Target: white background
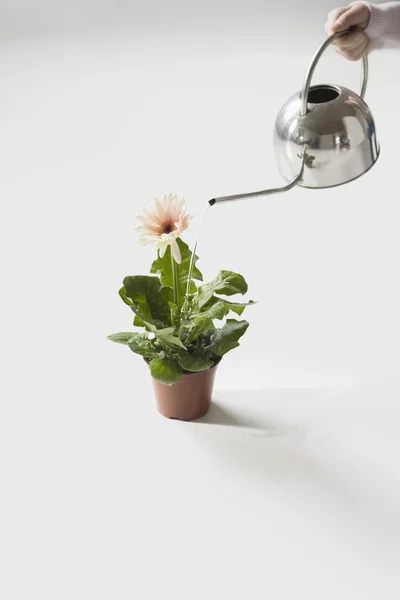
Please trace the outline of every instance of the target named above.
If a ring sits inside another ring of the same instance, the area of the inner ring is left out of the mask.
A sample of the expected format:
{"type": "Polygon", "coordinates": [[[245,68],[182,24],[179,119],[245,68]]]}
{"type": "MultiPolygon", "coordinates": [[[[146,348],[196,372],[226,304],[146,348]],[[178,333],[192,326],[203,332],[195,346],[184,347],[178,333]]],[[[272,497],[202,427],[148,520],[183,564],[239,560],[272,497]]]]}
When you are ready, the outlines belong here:
{"type": "MultiPolygon", "coordinates": [[[[166,192],[185,197],[195,220],[185,240],[193,244],[196,228],[209,197],[282,185],[272,149],[272,127],[280,106],[300,87],[312,54],[325,38],[323,27],[331,3],[212,3],[60,2],[0,1],[0,167],[2,287],[1,334],[3,354],[0,433],[1,489],[0,503],[1,597],[5,600],[203,598],[394,600],[400,595],[399,358],[400,333],[398,146],[399,51],[384,51],[371,54],[367,101],[375,117],[381,149],[379,161],[366,176],[349,185],[326,191],[295,189],[288,194],[217,207],[209,211],[199,247],[200,267],[208,280],[224,267],[244,274],[257,305],[246,312],[251,325],[240,347],[225,358],[217,374],[214,406],[200,424],[164,420],[155,410],[148,372],[140,358],[106,340],[108,334],[129,329],[132,316],[116,294],[125,275],[146,274],[154,256],[149,248],[139,246],[133,229],[138,211],[166,192]]],[[[315,81],[358,87],[360,65],[346,62],[329,49],[317,69],[315,81]]]]}

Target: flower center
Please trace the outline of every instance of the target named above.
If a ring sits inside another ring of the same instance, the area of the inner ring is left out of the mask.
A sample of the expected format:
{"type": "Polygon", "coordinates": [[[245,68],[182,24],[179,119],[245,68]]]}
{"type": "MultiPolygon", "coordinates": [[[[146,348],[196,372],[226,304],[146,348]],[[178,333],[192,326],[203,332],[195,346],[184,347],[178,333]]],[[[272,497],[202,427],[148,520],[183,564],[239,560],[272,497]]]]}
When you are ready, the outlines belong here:
{"type": "Polygon", "coordinates": [[[162,231],[163,234],[167,234],[171,233],[174,229],[174,224],[171,222],[167,223],[166,222],[163,226],[162,231]]]}

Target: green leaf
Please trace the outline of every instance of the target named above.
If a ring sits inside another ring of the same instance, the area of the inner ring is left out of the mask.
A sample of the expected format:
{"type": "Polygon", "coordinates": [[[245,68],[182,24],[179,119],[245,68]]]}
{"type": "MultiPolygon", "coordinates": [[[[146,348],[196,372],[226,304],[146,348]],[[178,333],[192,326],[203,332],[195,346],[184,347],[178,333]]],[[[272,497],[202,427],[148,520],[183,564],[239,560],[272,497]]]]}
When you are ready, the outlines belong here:
{"type": "Polygon", "coordinates": [[[125,296],[132,301],[131,307],[141,321],[147,324],[149,322],[160,328],[167,324],[170,324],[170,311],[166,300],[162,292],[162,287],[160,281],[157,277],[145,276],[129,276],[124,278],[123,283],[125,291],[125,296]]]}
{"type": "Polygon", "coordinates": [[[180,317],[181,313],[180,310],[177,305],[172,302],[168,302],[168,305],[170,309],[171,313],[171,321],[174,326],[179,324],[180,322],[180,317]]]}
{"type": "Polygon", "coordinates": [[[198,305],[200,309],[211,299],[214,293],[226,295],[230,296],[239,293],[244,295],[247,291],[248,287],[246,282],[242,275],[229,271],[222,270],[213,281],[200,287],[198,291],[198,305]]]}
{"type": "Polygon", "coordinates": [[[221,298],[214,296],[207,303],[200,312],[190,315],[192,325],[189,329],[189,333],[188,342],[191,343],[196,340],[201,332],[207,329],[211,326],[214,319],[221,320],[231,311],[235,312],[236,314],[241,315],[245,307],[255,303],[252,301],[245,303],[233,303],[221,298]]]}
{"type": "Polygon", "coordinates": [[[225,299],[216,296],[212,296],[205,306],[203,306],[201,311],[191,316],[195,319],[195,320],[205,318],[222,320],[230,311],[232,311],[239,315],[244,311],[245,307],[256,303],[252,301],[240,303],[238,302],[231,302],[225,299]]]}
{"type": "Polygon", "coordinates": [[[178,361],[181,367],[185,370],[191,372],[200,372],[208,369],[214,365],[213,361],[200,357],[193,356],[186,352],[187,353],[180,353],[178,356],[178,361]]]}
{"type": "Polygon", "coordinates": [[[256,302],[251,300],[248,302],[242,302],[244,303],[236,302],[231,302],[227,300],[215,297],[213,297],[218,299],[218,301],[222,301],[230,311],[234,312],[240,316],[243,312],[246,307],[251,305],[256,304],[256,302]]]}
{"type": "Polygon", "coordinates": [[[254,303],[252,302],[250,302],[246,304],[234,303],[236,304],[232,303],[231,310],[231,311],[235,313],[239,316],[242,314],[246,306],[247,306],[254,303]]]}
{"type": "Polygon", "coordinates": [[[244,335],[249,325],[248,321],[238,321],[234,319],[228,319],[222,328],[213,332],[210,336],[210,340],[209,345],[204,349],[218,356],[222,356],[231,350],[239,346],[238,340],[244,335]]]}
{"type": "MultiPolygon", "coordinates": [[[[126,304],[131,308],[133,307],[133,303],[131,299],[127,297],[125,287],[122,287],[119,291],[120,296],[124,302],[126,304]]],[[[137,314],[135,314],[133,322],[133,325],[137,327],[145,327],[145,323],[139,318],[137,314]]]]}
{"type": "Polygon", "coordinates": [[[180,366],[176,361],[168,359],[153,359],[150,364],[150,368],[152,377],[158,381],[164,384],[169,385],[176,383],[180,379],[182,375],[182,370],[180,366]]]}
{"type": "Polygon", "coordinates": [[[144,327],[146,326],[144,322],[135,314],[133,322],[133,325],[139,327],[144,327]]]}
{"type": "Polygon", "coordinates": [[[188,332],[189,336],[187,342],[191,343],[198,338],[199,334],[212,326],[213,322],[213,319],[221,320],[228,314],[229,310],[223,301],[221,301],[214,297],[215,301],[210,301],[204,309],[205,310],[191,316],[191,325],[188,332]]]}
{"type": "Polygon", "coordinates": [[[133,303],[132,302],[126,295],[126,292],[125,287],[123,287],[119,290],[119,294],[122,299],[124,303],[131,307],[133,303]]]}
{"type": "Polygon", "coordinates": [[[129,341],[138,333],[130,332],[120,332],[122,333],[117,333],[107,336],[107,339],[114,342],[122,344],[128,345],[129,341]]]}
{"type": "Polygon", "coordinates": [[[226,306],[225,302],[215,297],[212,297],[205,307],[204,306],[202,311],[195,314],[191,316],[196,324],[204,320],[211,320],[215,319],[220,320],[224,318],[228,313],[230,309],[226,306]]]}
{"type": "Polygon", "coordinates": [[[213,336],[217,331],[212,322],[210,327],[200,333],[196,342],[197,346],[192,353],[193,357],[201,358],[209,361],[214,353],[208,349],[210,347],[211,341],[213,336]]]}
{"type": "Polygon", "coordinates": [[[197,340],[200,334],[213,325],[212,318],[208,315],[203,316],[201,315],[195,317],[192,319],[188,328],[186,328],[187,332],[187,336],[185,339],[186,345],[188,346],[197,340]]]}
{"type": "Polygon", "coordinates": [[[135,332],[131,338],[128,343],[129,348],[135,353],[140,355],[146,358],[158,358],[158,353],[154,347],[153,343],[148,337],[146,333],[139,333],[135,332]]]}
{"type": "Polygon", "coordinates": [[[178,347],[186,350],[186,347],[179,338],[174,335],[174,331],[175,331],[174,327],[165,328],[161,329],[157,329],[155,326],[150,323],[146,323],[149,330],[154,333],[157,338],[158,339],[167,346],[171,347],[178,347]]]}
{"type": "MultiPolygon", "coordinates": [[[[184,302],[186,293],[187,281],[189,273],[189,269],[192,253],[188,245],[179,238],[178,237],[177,241],[181,254],[181,263],[177,265],[178,277],[179,307],[180,309],[184,302]]],[[[156,274],[160,274],[160,280],[162,285],[169,288],[173,289],[173,281],[170,246],[168,247],[163,258],[159,256],[153,263],[149,272],[156,274]]],[[[194,266],[192,275],[192,279],[203,281],[203,275],[196,266],[198,258],[196,255],[194,262],[194,266]]],[[[196,284],[192,281],[190,293],[195,293],[196,289],[196,284]]]]}
{"type": "Polygon", "coordinates": [[[128,346],[134,352],[138,354],[147,358],[158,358],[158,353],[154,347],[153,342],[149,339],[147,333],[129,332],[122,332],[108,336],[107,340],[108,339],[114,342],[123,344],[128,346]]]}

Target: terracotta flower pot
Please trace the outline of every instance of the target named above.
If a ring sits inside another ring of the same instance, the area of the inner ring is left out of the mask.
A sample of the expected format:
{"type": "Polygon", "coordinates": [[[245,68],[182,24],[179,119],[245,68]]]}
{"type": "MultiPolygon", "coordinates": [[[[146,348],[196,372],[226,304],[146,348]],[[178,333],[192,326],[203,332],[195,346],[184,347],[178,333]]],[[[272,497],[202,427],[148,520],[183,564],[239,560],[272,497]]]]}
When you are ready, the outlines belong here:
{"type": "Polygon", "coordinates": [[[197,419],[205,415],[208,411],[210,407],[215,377],[219,361],[215,365],[208,370],[197,373],[184,372],[184,374],[177,383],[170,385],[163,384],[152,378],[152,382],[156,403],[157,410],[166,418],[190,421],[197,419]]]}

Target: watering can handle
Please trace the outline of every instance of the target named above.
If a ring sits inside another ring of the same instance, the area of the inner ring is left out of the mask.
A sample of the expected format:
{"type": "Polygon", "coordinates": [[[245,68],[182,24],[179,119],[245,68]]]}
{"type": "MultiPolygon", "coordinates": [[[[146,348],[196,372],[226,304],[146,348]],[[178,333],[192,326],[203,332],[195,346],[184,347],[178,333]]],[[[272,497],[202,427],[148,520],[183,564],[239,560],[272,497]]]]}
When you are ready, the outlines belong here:
{"type": "MultiPolygon", "coordinates": [[[[301,102],[300,109],[300,116],[305,116],[307,112],[307,100],[312,76],[319,60],[326,48],[330,45],[332,41],[338,37],[351,32],[355,29],[353,27],[342,32],[338,32],[333,34],[325,40],[325,41],[318,49],[314,55],[305,77],[300,97],[301,102]]],[[[368,63],[367,54],[364,54],[363,59],[363,74],[362,85],[360,93],[360,97],[363,98],[366,90],[368,77],[368,63]]]]}

